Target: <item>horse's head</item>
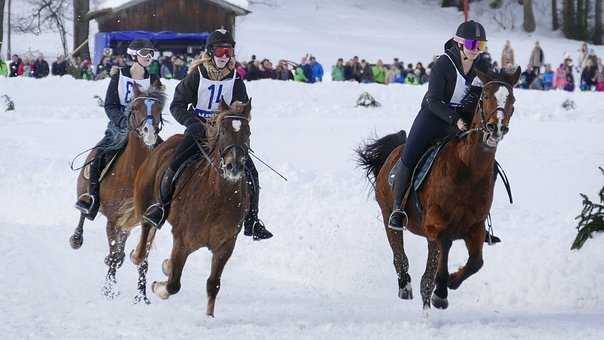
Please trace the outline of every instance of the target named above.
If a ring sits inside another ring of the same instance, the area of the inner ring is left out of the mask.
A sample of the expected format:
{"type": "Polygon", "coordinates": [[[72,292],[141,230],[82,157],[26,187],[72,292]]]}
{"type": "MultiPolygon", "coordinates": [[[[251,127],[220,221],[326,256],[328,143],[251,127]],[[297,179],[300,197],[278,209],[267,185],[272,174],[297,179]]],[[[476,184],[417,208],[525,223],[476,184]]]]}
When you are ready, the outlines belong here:
{"type": "Polygon", "coordinates": [[[126,109],[128,116],[128,127],[130,131],[134,131],[143,141],[149,148],[154,147],[157,141],[158,136],[163,126],[162,112],[165,102],[166,96],[164,91],[164,87],[159,80],[152,84],[147,91],[141,91],[136,83],[133,87],[134,97],[126,109]]]}
{"type": "Polygon", "coordinates": [[[518,67],[512,74],[502,70],[499,74],[488,75],[477,70],[477,75],[484,85],[482,93],[479,101],[477,110],[479,114],[474,116],[472,127],[483,131],[483,142],[485,146],[491,149],[495,149],[499,143],[509,131],[509,123],[514,111],[514,106],[515,98],[513,94],[513,87],[517,83],[520,76],[520,68],[518,67]]]}
{"type": "Polygon", "coordinates": [[[248,155],[250,135],[251,105],[251,98],[247,103],[235,102],[230,106],[226,104],[223,99],[220,106],[219,113],[213,122],[208,128],[208,143],[209,149],[215,153],[215,157],[219,157],[220,167],[223,177],[229,181],[238,181],[244,173],[244,168],[248,155]]]}

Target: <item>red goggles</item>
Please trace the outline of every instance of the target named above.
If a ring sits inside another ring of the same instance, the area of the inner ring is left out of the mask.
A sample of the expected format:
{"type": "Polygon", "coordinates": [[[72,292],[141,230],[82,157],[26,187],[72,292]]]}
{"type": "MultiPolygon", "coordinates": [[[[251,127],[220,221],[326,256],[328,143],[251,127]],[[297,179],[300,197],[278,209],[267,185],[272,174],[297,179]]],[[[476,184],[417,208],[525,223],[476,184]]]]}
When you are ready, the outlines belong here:
{"type": "Polygon", "coordinates": [[[470,39],[464,39],[464,47],[469,50],[474,50],[478,49],[479,51],[483,51],[486,49],[487,43],[486,41],[482,41],[470,39]]]}
{"type": "Polygon", "coordinates": [[[234,54],[233,48],[231,47],[217,47],[213,49],[213,55],[217,57],[232,57],[234,54]]]}

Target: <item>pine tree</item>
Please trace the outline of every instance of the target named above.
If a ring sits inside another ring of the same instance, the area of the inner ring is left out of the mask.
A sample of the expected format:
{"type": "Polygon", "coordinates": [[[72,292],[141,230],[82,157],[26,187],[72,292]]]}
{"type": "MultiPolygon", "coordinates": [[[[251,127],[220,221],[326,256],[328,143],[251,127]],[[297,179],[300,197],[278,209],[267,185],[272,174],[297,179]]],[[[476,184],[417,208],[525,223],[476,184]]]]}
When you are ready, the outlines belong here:
{"type": "MultiPolygon", "coordinates": [[[[579,222],[577,226],[578,234],[571,247],[571,249],[580,249],[588,239],[593,237],[593,232],[604,232],[604,186],[599,193],[600,204],[594,203],[584,194],[580,194],[583,199],[583,208],[580,214],[577,218],[579,222]]],[[[600,167],[600,171],[604,174],[604,168],[600,167]]]]}
{"type": "Polygon", "coordinates": [[[557,0],[552,0],[552,6],[551,4],[552,10],[552,30],[558,30],[560,27],[558,17],[557,0]]]}
{"type": "Polygon", "coordinates": [[[602,0],[595,0],[595,23],[593,35],[593,40],[594,44],[598,45],[602,45],[603,43],[603,38],[604,32],[602,26],[602,0]]]}

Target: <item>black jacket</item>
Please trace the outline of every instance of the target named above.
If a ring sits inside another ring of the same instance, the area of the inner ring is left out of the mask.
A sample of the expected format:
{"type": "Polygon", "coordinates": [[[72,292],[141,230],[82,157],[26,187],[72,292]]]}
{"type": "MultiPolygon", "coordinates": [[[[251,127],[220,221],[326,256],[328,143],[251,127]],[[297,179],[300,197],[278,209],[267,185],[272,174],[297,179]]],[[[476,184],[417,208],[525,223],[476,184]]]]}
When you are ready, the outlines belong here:
{"type": "Polygon", "coordinates": [[[34,75],[36,78],[40,78],[48,76],[49,72],[49,67],[48,63],[44,60],[36,60],[35,64],[34,65],[35,68],[34,75]]]}
{"type": "MultiPolygon", "coordinates": [[[[456,67],[463,76],[463,68],[461,61],[459,49],[455,43],[451,40],[445,44],[445,52],[453,61],[455,68],[447,56],[441,55],[434,63],[431,69],[428,90],[423,99],[420,112],[427,111],[435,115],[449,124],[454,124],[459,118],[459,114],[456,110],[449,108],[449,104],[453,95],[455,88],[457,76],[456,67]]],[[[473,80],[476,76],[475,69],[479,69],[483,72],[487,73],[490,67],[486,59],[480,57],[475,60],[473,65],[468,74],[464,76],[467,83],[471,84],[473,80]]]]}
{"type": "MultiPolygon", "coordinates": [[[[120,73],[118,73],[111,77],[110,83],[105,96],[104,108],[106,113],[109,118],[115,125],[119,127],[122,120],[126,118],[124,114],[125,107],[121,105],[118,89],[120,73]]],[[[160,79],[155,75],[151,75],[151,77],[146,69],[144,75],[145,79],[150,78],[150,83],[152,84],[160,79]]],[[[131,77],[130,68],[124,66],[120,71],[123,75],[127,77],[131,77]]]]}
{"type": "MultiPolygon", "coordinates": [[[[186,127],[194,123],[199,121],[200,118],[194,113],[194,109],[197,105],[198,91],[200,75],[197,70],[188,74],[184,79],[180,81],[175,90],[174,96],[170,106],[170,111],[177,122],[186,127]]],[[[236,101],[247,102],[248,97],[244,81],[237,75],[234,85],[233,92],[232,102],[236,101]]],[[[200,65],[199,68],[206,79],[208,77],[206,69],[200,65]]],[[[232,78],[234,70],[222,79],[232,78]]]]}

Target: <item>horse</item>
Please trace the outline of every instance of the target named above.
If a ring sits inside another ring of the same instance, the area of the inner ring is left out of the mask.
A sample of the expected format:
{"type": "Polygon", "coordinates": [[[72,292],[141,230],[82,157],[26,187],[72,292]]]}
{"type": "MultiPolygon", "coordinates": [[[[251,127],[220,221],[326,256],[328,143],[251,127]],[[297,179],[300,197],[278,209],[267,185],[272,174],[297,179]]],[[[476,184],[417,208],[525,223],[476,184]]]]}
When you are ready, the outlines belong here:
{"type": "MultiPolygon", "coordinates": [[[[168,219],[172,227],[173,243],[170,258],[163,261],[162,266],[163,273],[168,277],[167,281],[152,283],[152,291],[162,299],[166,299],[180,290],[181,286],[180,280],[184,265],[189,255],[202,247],[207,247],[212,253],[211,273],[207,281],[207,290],[208,300],[206,314],[213,317],[216,297],[220,288],[220,279],[225,265],[232,253],[245,216],[249,207],[249,192],[244,168],[248,153],[250,136],[251,100],[246,103],[236,102],[229,106],[222,101],[218,114],[212,123],[206,123],[208,139],[204,146],[198,145],[204,157],[195,161],[183,170],[175,188],[168,219]]],[[[160,183],[163,173],[168,166],[183,135],[175,135],[158,147],[143,164],[137,174],[133,200],[122,207],[125,221],[119,225],[129,230],[142,222],[142,232],[137,246],[131,254],[131,259],[134,264],[139,266],[139,281],[138,292],[135,301],[149,302],[146,296],[146,285],[147,257],[156,232],[155,228],[142,221],[142,215],[158,196],[160,183]]]]}
{"type": "MultiPolygon", "coordinates": [[[[159,133],[163,125],[162,112],[166,98],[163,85],[157,80],[147,91],[141,91],[138,85],[133,87],[133,98],[126,109],[128,124],[127,146],[115,160],[104,169],[100,191],[100,212],[107,217],[106,232],[109,248],[109,253],[105,258],[105,264],[109,267],[103,292],[106,297],[112,298],[119,293],[114,291],[117,269],[121,267],[124,257],[124,249],[129,233],[122,230],[118,224],[120,216],[119,208],[125,200],[132,197],[134,190],[134,182],[137,171],[154,148],[162,142],[159,133]]],[[[70,244],[73,249],[79,249],[83,243],[83,226],[85,218],[82,213],[79,222],[70,239],[70,244]]],[[[83,167],[79,174],[77,182],[77,193],[78,197],[87,192],[89,183],[87,167],[83,167]]],[[[87,157],[86,164],[91,164],[97,151],[93,148],[87,157]]]]}
{"type": "MultiPolygon", "coordinates": [[[[505,72],[486,74],[477,72],[484,86],[468,131],[459,134],[444,146],[417,196],[422,208],[418,210],[410,198],[404,203],[408,218],[406,229],[415,234],[427,238],[428,254],[425,272],[421,279],[421,293],[424,311],[430,309],[432,304],[435,308],[444,309],[448,307],[448,289],[456,289],[469,277],[477,272],[483,265],[482,249],[485,236],[485,223],[492,204],[495,180],[495,155],[498,144],[509,131],[509,123],[513,113],[515,100],[513,89],[520,76],[520,67],[513,74],[505,72]],[[465,265],[451,275],[448,270],[448,254],[453,240],[464,240],[469,256],[465,265]]],[[[403,231],[388,228],[389,217],[392,211],[394,196],[388,181],[389,174],[404,150],[404,133],[397,133],[369,142],[357,149],[358,163],[365,170],[367,178],[375,190],[375,197],[380,208],[388,240],[393,253],[393,263],[398,277],[399,299],[413,299],[411,279],[408,273],[409,262],[404,250],[403,231]]]]}

